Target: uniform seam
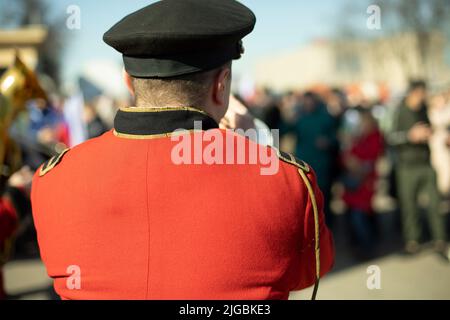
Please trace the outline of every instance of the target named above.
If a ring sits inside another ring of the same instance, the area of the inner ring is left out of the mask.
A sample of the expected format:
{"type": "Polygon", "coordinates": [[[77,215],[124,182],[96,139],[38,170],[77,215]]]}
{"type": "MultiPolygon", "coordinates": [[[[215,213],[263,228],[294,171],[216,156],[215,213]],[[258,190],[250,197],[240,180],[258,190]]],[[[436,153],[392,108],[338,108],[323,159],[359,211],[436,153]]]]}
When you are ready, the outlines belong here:
{"type": "Polygon", "coordinates": [[[147,259],[147,276],[146,293],[145,298],[147,301],[148,297],[149,289],[150,265],[150,221],[149,200],[149,196],[148,175],[148,169],[149,151],[150,145],[151,144],[147,143],[146,164],[145,162],[146,168],[146,199],[147,223],[148,240],[147,259]]]}

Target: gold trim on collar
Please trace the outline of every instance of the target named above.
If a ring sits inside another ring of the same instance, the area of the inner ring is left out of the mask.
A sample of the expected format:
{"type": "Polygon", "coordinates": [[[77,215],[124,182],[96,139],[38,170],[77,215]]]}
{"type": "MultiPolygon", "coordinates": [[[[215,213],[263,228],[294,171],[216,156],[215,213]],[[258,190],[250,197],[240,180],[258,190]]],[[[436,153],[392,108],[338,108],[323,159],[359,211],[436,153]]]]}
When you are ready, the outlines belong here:
{"type": "Polygon", "coordinates": [[[185,111],[189,111],[201,113],[205,115],[209,116],[205,111],[192,107],[140,107],[122,107],[119,111],[134,113],[151,113],[164,112],[185,111]]]}
{"type": "Polygon", "coordinates": [[[126,134],[118,132],[114,129],[113,132],[114,136],[118,137],[119,138],[137,140],[146,140],[159,139],[175,137],[189,134],[194,133],[203,132],[203,130],[185,130],[174,132],[161,134],[149,135],[140,135],[126,134]]]}

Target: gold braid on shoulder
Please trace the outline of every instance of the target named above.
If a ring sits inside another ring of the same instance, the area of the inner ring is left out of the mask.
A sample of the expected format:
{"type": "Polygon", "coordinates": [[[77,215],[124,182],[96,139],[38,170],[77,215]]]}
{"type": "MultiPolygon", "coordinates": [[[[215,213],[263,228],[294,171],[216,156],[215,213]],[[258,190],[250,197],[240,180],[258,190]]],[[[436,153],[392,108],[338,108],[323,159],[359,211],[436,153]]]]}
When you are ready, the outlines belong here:
{"type": "Polygon", "coordinates": [[[319,218],[319,214],[316,197],[312,186],[310,181],[307,176],[307,175],[311,170],[309,166],[303,161],[297,158],[290,154],[281,151],[276,149],[278,157],[283,161],[295,165],[298,169],[298,171],[307,188],[310,199],[312,205],[314,217],[315,236],[314,238],[315,244],[314,248],[315,252],[315,272],[316,270],[315,279],[315,283],[313,292],[311,300],[316,300],[320,279],[320,241],[319,218]]]}

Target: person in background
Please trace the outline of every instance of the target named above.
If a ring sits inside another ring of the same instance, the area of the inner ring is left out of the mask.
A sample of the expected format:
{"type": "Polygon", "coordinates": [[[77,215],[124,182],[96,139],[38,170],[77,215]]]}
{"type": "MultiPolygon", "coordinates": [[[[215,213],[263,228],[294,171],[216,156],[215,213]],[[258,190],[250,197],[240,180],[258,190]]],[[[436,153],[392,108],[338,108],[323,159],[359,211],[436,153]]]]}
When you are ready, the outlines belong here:
{"type": "Polygon", "coordinates": [[[358,136],[355,137],[349,149],[344,152],[342,156],[342,161],[344,169],[342,180],[345,190],[343,195],[343,199],[348,209],[348,219],[352,237],[356,240],[355,246],[357,255],[363,258],[367,258],[372,257],[375,245],[375,239],[374,212],[372,206],[372,200],[375,194],[375,185],[377,177],[376,166],[377,161],[383,152],[383,138],[376,121],[370,111],[366,110],[361,110],[358,132],[358,136]]]}
{"type": "Polygon", "coordinates": [[[90,139],[98,137],[105,133],[108,129],[104,123],[101,119],[96,110],[95,107],[90,104],[85,104],[83,114],[83,119],[86,125],[87,133],[87,138],[90,139]]]}
{"type": "Polygon", "coordinates": [[[303,96],[302,102],[300,106],[300,114],[298,119],[294,125],[288,130],[293,132],[297,139],[295,152],[296,156],[300,157],[315,168],[318,180],[318,184],[324,195],[324,208],[327,224],[332,227],[332,215],[330,210],[331,190],[332,182],[333,178],[332,171],[334,164],[333,154],[337,143],[336,134],[336,126],[334,120],[328,112],[326,106],[322,103],[317,95],[311,92],[307,92],[303,96]]]}
{"type": "Polygon", "coordinates": [[[11,202],[7,196],[0,195],[0,300],[6,299],[6,293],[4,287],[3,277],[3,273],[2,269],[4,265],[8,260],[11,247],[12,238],[16,229],[17,229],[18,223],[16,212],[11,202]]]}
{"type": "Polygon", "coordinates": [[[29,166],[32,170],[36,170],[40,165],[54,155],[63,150],[69,145],[69,131],[60,108],[54,107],[53,104],[43,99],[36,99],[29,102],[27,106],[28,112],[22,114],[15,122],[10,131],[11,138],[17,143],[22,151],[24,165],[29,166]]]}
{"type": "Polygon", "coordinates": [[[58,143],[62,143],[68,146],[68,132],[64,122],[63,116],[59,109],[53,106],[53,105],[42,99],[35,99],[29,106],[30,121],[29,128],[29,133],[31,137],[34,137],[39,144],[50,146],[58,143]]]}
{"type": "Polygon", "coordinates": [[[331,181],[330,184],[331,186],[338,180],[342,173],[342,165],[340,157],[343,147],[344,141],[343,137],[345,128],[344,129],[345,114],[348,109],[348,101],[346,94],[341,90],[337,88],[333,88],[326,97],[326,107],[328,112],[333,120],[334,126],[333,130],[335,137],[334,141],[335,141],[330,149],[330,156],[332,160],[332,164],[330,170],[330,177],[331,181]]]}
{"type": "Polygon", "coordinates": [[[430,143],[432,164],[437,173],[438,188],[442,196],[446,197],[450,196],[450,148],[448,144],[450,140],[450,101],[447,100],[445,94],[436,94],[431,101],[431,108],[429,113],[430,119],[433,129],[433,134],[430,143]]]}
{"type": "Polygon", "coordinates": [[[427,87],[424,81],[414,81],[410,85],[407,95],[398,108],[394,121],[392,131],[389,135],[389,142],[396,147],[397,188],[399,195],[406,254],[414,254],[420,250],[421,230],[419,207],[417,203],[419,193],[424,190],[428,197],[428,204],[427,213],[435,250],[448,259],[446,236],[445,220],[439,211],[440,201],[440,196],[438,191],[436,174],[431,165],[429,143],[432,135],[432,131],[427,113],[427,87]]]}
{"type": "Polygon", "coordinates": [[[275,98],[273,93],[267,88],[257,88],[255,94],[254,98],[249,105],[249,109],[255,117],[260,119],[271,129],[279,129],[281,120],[281,113],[277,103],[277,99],[275,98]]]}

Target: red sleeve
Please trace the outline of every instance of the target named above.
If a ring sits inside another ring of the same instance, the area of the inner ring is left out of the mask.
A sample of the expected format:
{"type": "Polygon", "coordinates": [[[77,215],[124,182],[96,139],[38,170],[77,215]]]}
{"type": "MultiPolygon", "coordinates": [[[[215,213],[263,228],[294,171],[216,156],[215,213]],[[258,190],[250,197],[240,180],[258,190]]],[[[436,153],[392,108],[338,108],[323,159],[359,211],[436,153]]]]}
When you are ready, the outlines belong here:
{"type": "Polygon", "coordinates": [[[326,224],[323,210],[324,204],[323,195],[318,186],[315,173],[312,171],[306,175],[314,193],[314,199],[310,196],[306,183],[304,188],[305,196],[308,200],[305,207],[303,230],[301,230],[301,238],[302,248],[299,253],[299,263],[300,269],[298,273],[299,278],[297,279],[295,287],[292,291],[302,290],[311,286],[316,282],[316,264],[315,241],[315,221],[314,216],[313,201],[317,202],[317,207],[319,215],[319,229],[320,251],[320,272],[321,278],[333,268],[335,254],[333,236],[326,224]]]}
{"type": "Polygon", "coordinates": [[[9,237],[12,236],[17,227],[18,219],[14,208],[10,202],[6,199],[0,198],[0,244],[9,237]]]}

